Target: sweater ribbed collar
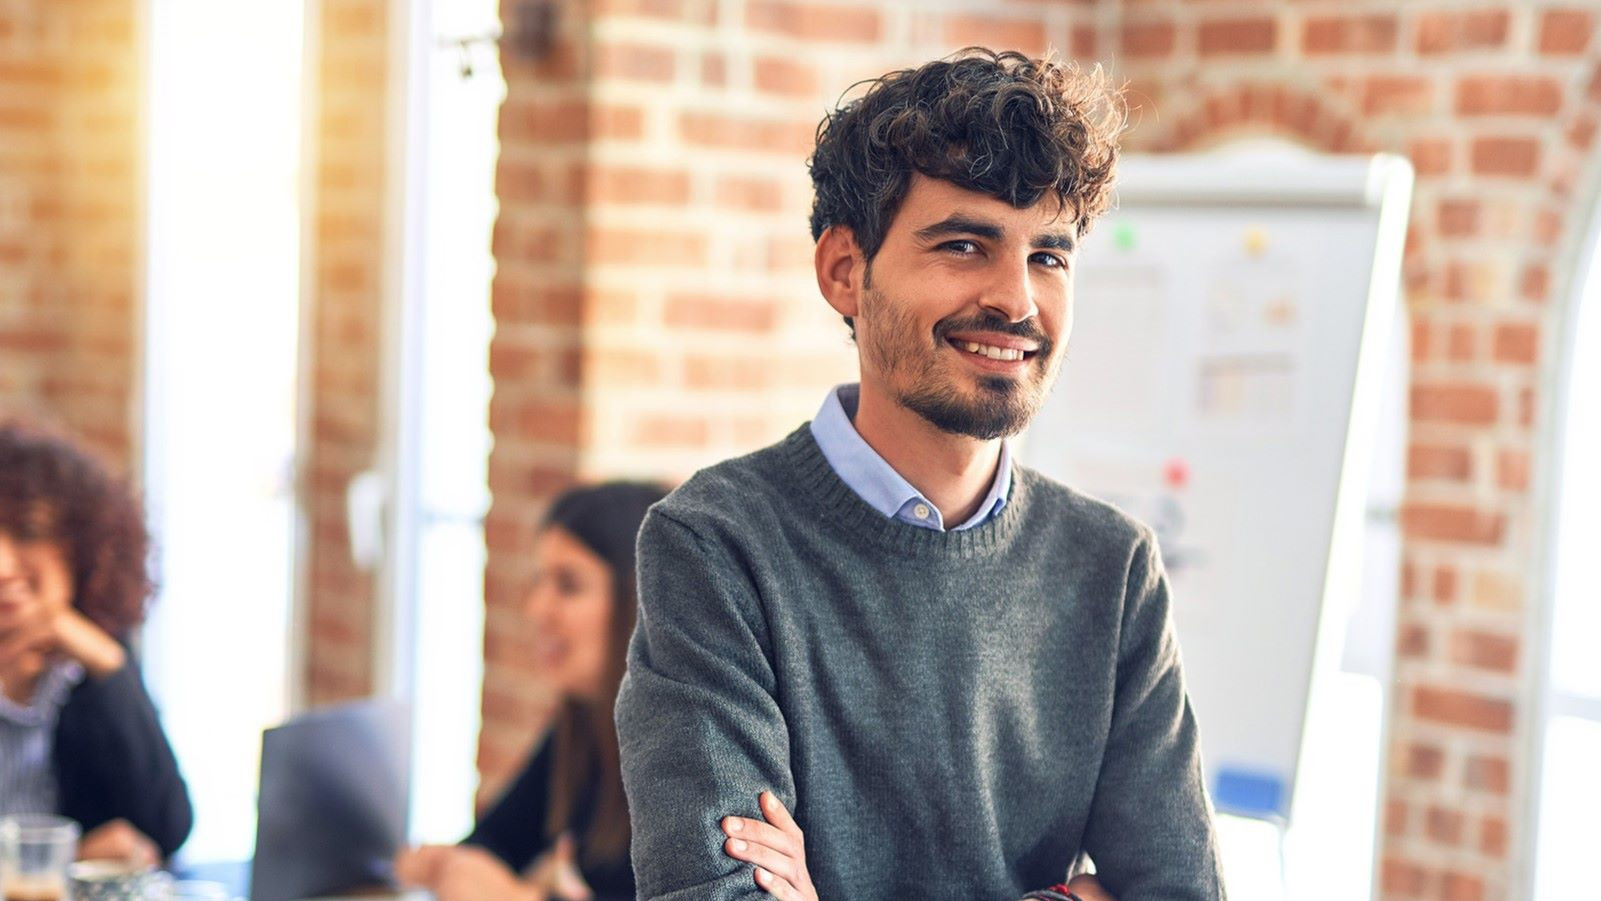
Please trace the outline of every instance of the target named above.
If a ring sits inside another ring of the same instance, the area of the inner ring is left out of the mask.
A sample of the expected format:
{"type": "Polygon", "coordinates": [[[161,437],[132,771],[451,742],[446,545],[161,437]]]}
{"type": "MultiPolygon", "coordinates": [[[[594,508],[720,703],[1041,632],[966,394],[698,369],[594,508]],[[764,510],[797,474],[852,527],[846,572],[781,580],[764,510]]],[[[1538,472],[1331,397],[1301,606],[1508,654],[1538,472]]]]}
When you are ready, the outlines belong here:
{"type": "Polygon", "coordinates": [[[934,558],[973,558],[1001,552],[1014,540],[1029,507],[1032,480],[1027,469],[1016,468],[1009,501],[990,521],[962,531],[939,531],[905,523],[885,516],[861,498],[835,471],[819,447],[808,425],[803,425],[776,445],[782,459],[789,464],[778,475],[779,479],[792,481],[785,495],[806,499],[827,522],[833,523],[859,542],[871,543],[906,556],[934,558]]]}

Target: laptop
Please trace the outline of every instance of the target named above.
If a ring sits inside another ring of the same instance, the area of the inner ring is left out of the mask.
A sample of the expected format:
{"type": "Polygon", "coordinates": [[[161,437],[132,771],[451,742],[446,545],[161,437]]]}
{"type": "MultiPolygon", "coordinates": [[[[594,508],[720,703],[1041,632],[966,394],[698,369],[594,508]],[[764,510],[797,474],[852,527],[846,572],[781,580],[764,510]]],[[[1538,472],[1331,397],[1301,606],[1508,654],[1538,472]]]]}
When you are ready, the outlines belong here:
{"type": "Polygon", "coordinates": [[[368,700],[308,712],[263,733],[256,842],[248,894],[252,901],[293,901],[375,887],[394,887],[392,860],[405,842],[410,782],[410,707],[390,700],[368,700]]]}

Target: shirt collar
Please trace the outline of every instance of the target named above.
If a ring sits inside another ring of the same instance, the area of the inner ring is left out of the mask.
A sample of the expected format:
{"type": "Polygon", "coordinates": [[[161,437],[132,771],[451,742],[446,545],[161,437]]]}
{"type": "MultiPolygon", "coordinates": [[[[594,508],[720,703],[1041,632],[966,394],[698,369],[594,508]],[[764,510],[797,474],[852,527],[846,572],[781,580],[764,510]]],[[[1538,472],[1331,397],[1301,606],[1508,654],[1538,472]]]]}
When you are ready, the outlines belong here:
{"type": "MultiPolygon", "coordinates": [[[[887,463],[858,433],[851,421],[859,399],[859,384],[851,383],[831,389],[809,427],[825,458],[840,477],[858,496],[883,515],[938,530],[944,530],[938,509],[887,463]],[[926,507],[930,514],[924,518],[916,517],[913,511],[920,506],[926,507]]],[[[961,530],[981,524],[997,513],[1007,502],[1011,481],[1011,458],[1009,444],[1003,440],[996,475],[985,498],[972,517],[953,530],[961,530]]]]}
{"type": "Polygon", "coordinates": [[[0,693],[0,718],[26,727],[36,727],[51,723],[73,687],[84,678],[84,671],[81,665],[75,661],[67,661],[57,664],[41,675],[35,689],[33,698],[25,704],[14,701],[4,693],[0,693]]]}

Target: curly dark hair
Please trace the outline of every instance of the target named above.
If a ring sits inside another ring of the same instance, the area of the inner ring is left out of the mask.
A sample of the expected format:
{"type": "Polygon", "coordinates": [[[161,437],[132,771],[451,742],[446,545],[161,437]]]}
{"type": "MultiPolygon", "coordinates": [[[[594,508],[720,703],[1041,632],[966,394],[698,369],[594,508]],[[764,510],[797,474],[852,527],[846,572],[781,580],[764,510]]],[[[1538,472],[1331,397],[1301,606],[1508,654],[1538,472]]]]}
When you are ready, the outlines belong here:
{"type": "Polygon", "coordinates": [[[59,545],[71,571],[74,608],[113,636],[123,636],[143,621],[154,587],[148,567],[149,536],[141,507],[128,486],[86,451],[58,432],[18,420],[0,418],[0,530],[18,541],[48,541],[59,545]]]}
{"type": "Polygon", "coordinates": [[[815,152],[808,163],[816,195],[809,224],[815,241],[832,225],[848,226],[869,264],[875,256],[916,172],[990,195],[1022,209],[1054,194],[1060,211],[1072,210],[1080,236],[1110,207],[1119,137],[1127,121],[1126,104],[1099,65],[1088,72],[1049,56],[1036,60],[1017,52],[969,47],[947,58],[857,83],[847,93],[866,84],[867,92],[826,115],[818,127],[815,152]]]}

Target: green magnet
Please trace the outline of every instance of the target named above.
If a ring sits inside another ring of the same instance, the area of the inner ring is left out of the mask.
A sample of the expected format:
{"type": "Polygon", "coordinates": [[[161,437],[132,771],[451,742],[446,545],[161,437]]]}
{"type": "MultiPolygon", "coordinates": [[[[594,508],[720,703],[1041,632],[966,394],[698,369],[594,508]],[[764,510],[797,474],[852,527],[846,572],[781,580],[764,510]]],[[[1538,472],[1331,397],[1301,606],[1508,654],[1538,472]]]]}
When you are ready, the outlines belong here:
{"type": "Polygon", "coordinates": [[[1118,250],[1129,251],[1134,249],[1136,245],[1135,228],[1129,223],[1119,223],[1114,227],[1113,234],[1114,245],[1118,250]]]}

